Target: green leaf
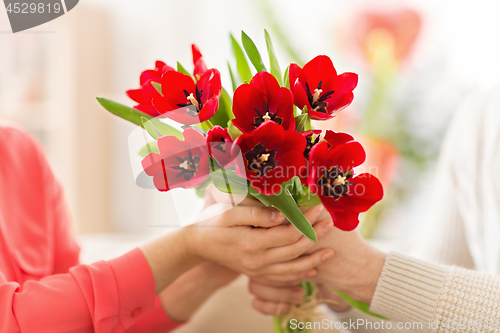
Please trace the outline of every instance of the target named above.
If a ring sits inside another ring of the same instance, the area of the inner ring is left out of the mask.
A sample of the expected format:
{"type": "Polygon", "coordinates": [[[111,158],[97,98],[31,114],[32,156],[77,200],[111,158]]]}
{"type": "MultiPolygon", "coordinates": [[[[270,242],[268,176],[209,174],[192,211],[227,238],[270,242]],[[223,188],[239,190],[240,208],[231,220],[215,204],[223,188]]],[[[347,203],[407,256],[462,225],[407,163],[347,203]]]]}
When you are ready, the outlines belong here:
{"type": "Polygon", "coordinates": [[[307,106],[304,106],[303,111],[302,109],[302,114],[295,116],[296,127],[296,131],[303,132],[311,129],[311,124],[309,116],[307,112],[307,106]]]}
{"type": "Polygon", "coordinates": [[[287,67],[285,71],[283,79],[284,85],[285,86],[283,87],[290,88],[289,77],[289,67],[291,66],[287,66],[287,67]]]}
{"type": "Polygon", "coordinates": [[[146,118],[142,117],[143,128],[148,132],[150,136],[157,140],[158,138],[163,136],[157,128],[150,122],[146,118]]]}
{"type": "Polygon", "coordinates": [[[317,244],[317,237],[313,228],[301,212],[290,191],[290,187],[292,184],[288,182],[284,182],[282,185],[282,189],[277,193],[273,195],[265,195],[260,193],[251,186],[249,186],[249,193],[267,206],[271,206],[276,208],[281,211],[286,218],[305,236],[310,240],[317,244]]]}
{"type": "Polygon", "coordinates": [[[306,118],[305,122],[305,125],[304,130],[307,131],[312,129],[311,120],[308,114],[306,112],[305,117],[306,115],[305,120],[306,118]]]}
{"type": "Polygon", "coordinates": [[[163,96],[161,84],[157,82],[151,81],[151,83],[161,96],[163,96]]]}
{"type": "Polygon", "coordinates": [[[295,200],[297,201],[297,197],[301,196],[304,192],[302,183],[299,177],[298,176],[294,176],[288,181],[290,182],[292,186],[291,186],[290,190],[295,200]]]}
{"type": "Polygon", "coordinates": [[[306,122],[307,118],[307,114],[302,114],[295,117],[296,127],[296,131],[301,132],[303,132],[305,129],[306,122]]]}
{"type": "Polygon", "coordinates": [[[310,189],[304,186],[302,194],[296,197],[296,201],[299,206],[310,207],[316,206],[321,204],[321,201],[319,197],[315,194],[310,192],[310,189]]]}
{"type": "Polygon", "coordinates": [[[252,74],[246,58],[244,53],[241,47],[234,37],[230,33],[231,42],[233,50],[236,60],[236,66],[242,82],[250,82],[252,77],[252,74]]]}
{"type": "Polygon", "coordinates": [[[201,198],[204,198],[205,196],[205,190],[207,186],[211,184],[211,180],[209,176],[205,182],[204,182],[199,186],[195,188],[196,195],[201,198]]]}
{"type": "Polygon", "coordinates": [[[233,120],[229,120],[227,124],[228,132],[228,133],[233,141],[242,134],[244,134],[236,127],[235,127],[232,121],[233,120]]]}
{"type": "Polygon", "coordinates": [[[308,114],[308,108],[306,104],[301,111],[302,111],[302,114],[308,114]]]}
{"type": "Polygon", "coordinates": [[[212,129],[213,127],[213,125],[210,120],[207,120],[205,121],[200,124],[202,129],[205,129],[203,130],[208,131],[212,129]]]}
{"type": "Polygon", "coordinates": [[[284,320],[282,316],[273,316],[273,333],[285,333],[282,328],[282,321],[284,320]]]}
{"type": "Polygon", "coordinates": [[[270,72],[276,79],[280,85],[281,86],[283,86],[282,76],[281,69],[278,62],[271,39],[266,29],[264,29],[265,36],[267,49],[268,51],[270,62],[270,72]]]}
{"type": "Polygon", "coordinates": [[[251,62],[257,71],[258,72],[267,71],[264,64],[262,60],[262,58],[256,46],[252,40],[242,31],[241,37],[243,46],[251,62]]]}
{"type": "Polygon", "coordinates": [[[305,281],[301,281],[300,284],[304,291],[304,297],[308,297],[312,295],[314,292],[316,288],[315,284],[310,282],[305,281]]]}
{"type": "Polygon", "coordinates": [[[362,312],[372,316],[379,319],[385,320],[389,320],[389,319],[369,311],[370,304],[365,302],[358,301],[353,299],[347,295],[339,291],[333,290],[331,287],[327,286],[331,291],[333,291],[343,298],[348,304],[362,312]]]}
{"type": "Polygon", "coordinates": [[[113,114],[134,124],[138,126],[142,127],[142,117],[149,119],[153,118],[149,115],[131,107],[122,104],[106,98],[96,97],[97,101],[108,111],[113,114]]]}
{"type": "Polygon", "coordinates": [[[177,62],[177,71],[189,76],[196,82],[196,80],[194,80],[193,76],[179,63],[181,62],[177,62]]]}
{"type": "Polygon", "coordinates": [[[200,198],[202,199],[204,198],[206,193],[205,188],[196,188],[195,191],[196,195],[200,198]]]}
{"type": "MultiPolygon", "coordinates": [[[[236,174],[234,170],[220,168],[216,168],[216,170],[211,173],[213,183],[216,188],[222,192],[226,193],[237,194],[247,194],[249,186],[247,180],[240,177],[236,174]]],[[[214,169],[214,167],[211,168],[214,169]]]]}
{"type": "Polygon", "coordinates": [[[236,90],[239,85],[239,83],[234,75],[233,71],[229,62],[227,63],[231,80],[232,84],[233,92],[236,90]]]}
{"type": "MultiPolygon", "coordinates": [[[[174,136],[181,140],[183,139],[183,135],[180,131],[169,125],[162,122],[156,118],[150,118],[147,122],[153,129],[158,136],[158,137],[167,136],[174,136]]],[[[148,133],[154,137],[148,130],[148,129],[144,127],[148,132],[148,133]]]]}
{"type": "Polygon", "coordinates": [[[235,117],[232,112],[231,98],[225,89],[222,89],[222,93],[219,102],[219,106],[218,110],[214,116],[210,120],[213,125],[218,125],[226,129],[229,120],[235,117]]]}
{"type": "Polygon", "coordinates": [[[154,152],[155,153],[159,153],[159,149],[156,141],[152,141],[148,143],[142,148],[141,148],[139,152],[138,151],[139,156],[143,157],[143,158],[150,153],[154,152]]]}

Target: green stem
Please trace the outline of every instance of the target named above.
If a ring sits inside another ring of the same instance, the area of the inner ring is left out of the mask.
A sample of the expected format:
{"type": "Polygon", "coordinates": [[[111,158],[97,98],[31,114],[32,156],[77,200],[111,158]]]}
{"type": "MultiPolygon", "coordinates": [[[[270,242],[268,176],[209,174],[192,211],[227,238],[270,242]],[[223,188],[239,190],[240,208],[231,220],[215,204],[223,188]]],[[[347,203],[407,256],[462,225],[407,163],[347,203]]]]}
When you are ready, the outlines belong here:
{"type": "Polygon", "coordinates": [[[210,130],[214,127],[210,120],[207,120],[201,123],[202,128],[206,130],[210,130]]]}

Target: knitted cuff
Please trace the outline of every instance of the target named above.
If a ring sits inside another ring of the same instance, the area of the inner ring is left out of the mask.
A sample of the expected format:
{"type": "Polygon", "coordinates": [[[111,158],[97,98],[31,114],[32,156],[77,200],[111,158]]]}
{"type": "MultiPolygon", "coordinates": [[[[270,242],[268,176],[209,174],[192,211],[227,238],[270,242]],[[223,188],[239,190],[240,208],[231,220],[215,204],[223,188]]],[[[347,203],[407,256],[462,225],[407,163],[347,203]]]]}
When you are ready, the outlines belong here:
{"type": "Polygon", "coordinates": [[[373,312],[393,320],[413,321],[426,323],[433,319],[436,313],[439,298],[450,270],[448,267],[429,263],[414,259],[397,253],[391,252],[387,257],[372,300],[370,310],[373,312]]]}

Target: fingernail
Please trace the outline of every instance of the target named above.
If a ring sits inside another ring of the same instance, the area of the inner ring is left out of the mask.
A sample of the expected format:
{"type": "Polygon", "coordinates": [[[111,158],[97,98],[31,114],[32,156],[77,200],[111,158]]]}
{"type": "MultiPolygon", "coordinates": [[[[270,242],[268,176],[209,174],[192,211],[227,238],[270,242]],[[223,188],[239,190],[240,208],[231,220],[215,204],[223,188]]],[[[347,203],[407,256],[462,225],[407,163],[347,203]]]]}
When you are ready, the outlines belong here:
{"type": "Polygon", "coordinates": [[[324,207],[323,205],[319,205],[317,208],[317,211],[316,212],[318,215],[323,211],[324,207]]]}
{"type": "Polygon", "coordinates": [[[313,270],[309,272],[305,275],[308,277],[312,277],[316,275],[317,275],[317,271],[315,270],[313,270]]]}
{"type": "Polygon", "coordinates": [[[302,290],[298,290],[293,292],[292,297],[293,299],[298,301],[302,300],[303,296],[303,292],[302,290]]]}
{"type": "Polygon", "coordinates": [[[332,221],[328,221],[325,225],[324,227],[324,231],[327,232],[329,232],[333,227],[333,223],[332,221]]]}
{"type": "Polygon", "coordinates": [[[330,259],[334,256],[333,252],[330,251],[326,252],[326,253],[322,255],[321,260],[324,262],[330,259]]]}
{"type": "Polygon", "coordinates": [[[271,213],[271,220],[274,222],[282,222],[284,220],[284,216],[281,212],[274,210],[272,210],[271,213]]]}

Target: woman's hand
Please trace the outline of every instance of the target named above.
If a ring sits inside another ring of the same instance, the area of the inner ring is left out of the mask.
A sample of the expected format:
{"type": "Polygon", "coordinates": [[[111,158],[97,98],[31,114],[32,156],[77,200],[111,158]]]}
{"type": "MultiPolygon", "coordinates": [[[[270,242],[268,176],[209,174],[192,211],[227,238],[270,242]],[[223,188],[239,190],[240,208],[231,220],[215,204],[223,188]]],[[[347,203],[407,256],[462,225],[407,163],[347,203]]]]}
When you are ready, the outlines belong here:
{"type": "MultiPolygon", "coordinates": [[[[238,272],[244,273],[250,276],[266,276],[271,279],[281,280],[298,279],[308,276],[314,276],[317,272],[314,268],[332,257],[333,253],[330,249],[321,249],[301,257],[304,253],[312,248],[314,244],[306,238],[290,224],[282,225],[285,220],[284,216],[276,209],[261,207],[240,205],[232,207],[222,203],[207,206],[200,216],[208,215],[213,217],[192,226],[186,227],[181,230],[184,243],[188,244],[189,250],[201,261],[209,261],[218,263],[238,272]]],[[[333,226],[331,222],[325,220],[313,226],[319,238],[326,234],[333,226]]],[[[323,209],[320,208],[308,210],[305,216],[313,224],[323,209]]]]}

